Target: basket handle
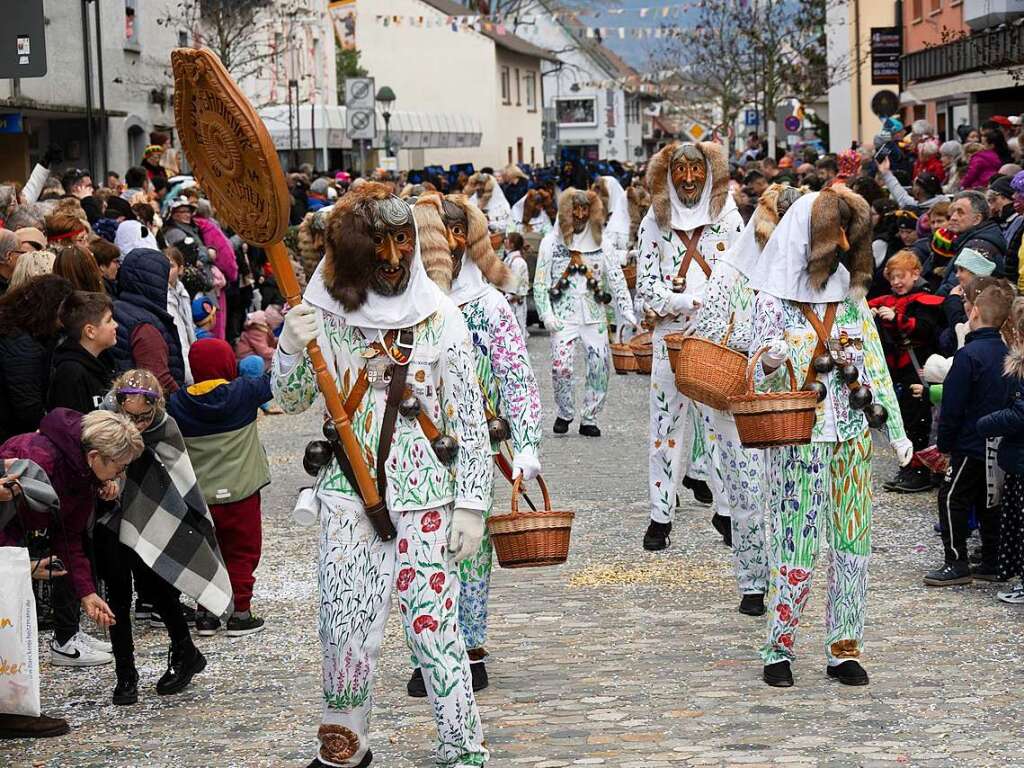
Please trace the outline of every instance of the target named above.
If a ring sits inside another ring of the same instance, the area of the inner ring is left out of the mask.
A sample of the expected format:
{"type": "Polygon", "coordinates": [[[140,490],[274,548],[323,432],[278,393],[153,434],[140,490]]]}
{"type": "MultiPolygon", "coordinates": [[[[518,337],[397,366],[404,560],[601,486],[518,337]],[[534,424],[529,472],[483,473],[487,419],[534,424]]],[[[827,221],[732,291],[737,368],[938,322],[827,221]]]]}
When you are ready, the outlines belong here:
{"type": "MultiPolygon", "coordinates": [[[[747,390],[750,394],[754,393],[754,377],[755,367],[759,362],[762,355],[767,351],[768,347],[763,347],[753,357],[747,367],[747,390]]],[[[794,369],[791,362],[787,356],[785,362],[790,382],[790,391],[794,392],[797,391],[797,383],[794,369]]]]}
{"type": "MultiPolygon", "coordinates": [[[[518,501],[518,497],[521,492],[521,487],[523,480],[523,476],[520,472],[516,477],[512,487],[511,510],[512,514],[519,514],[518,501]]],[[[543,496],[543,505],[544,511],[552,511],[548,488],[542,477],[539,474],[536,479],[543,496]]]]}
{"type": "Polygon", "coordinates": [[[634,329],[634,335],[638,329],[635,324],[625,323],[619,323],[616,330],[617,341],[616,343],[620,344],[624,343],[623,340],[623,333],[624,329],[628,326],[634,329]]]}
{"type": "Polygon", "coordinates": [[[728,342],[730,338],[734,328],[734,313],[730,313],[730,315],[726,329],[724,335],[720,344],[723,346],[728,346],[728,342]]]}

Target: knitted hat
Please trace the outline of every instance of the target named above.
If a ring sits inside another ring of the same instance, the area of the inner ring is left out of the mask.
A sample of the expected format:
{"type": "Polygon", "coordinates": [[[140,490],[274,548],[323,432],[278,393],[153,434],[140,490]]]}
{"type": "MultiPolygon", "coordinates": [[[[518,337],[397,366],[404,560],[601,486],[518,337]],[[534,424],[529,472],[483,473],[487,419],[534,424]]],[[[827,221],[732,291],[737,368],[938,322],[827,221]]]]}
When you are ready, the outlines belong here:
{"type": "Polygon", "coordinates": [[[192,301],[191,307],[193,319],[196,324],[204,322],[214,312],[214,305],[210,298],[201,294],[192,301]]]}
{"type": "Polygon", "coordinates": [[[1014,190],[1009,177],[1002,175],[998,175],[991,179],[988,186],[989,190],[1003,197],[1012,199],[1014,195],[1014,190]]]}
{"type": "Polygon", "coordinates": [[[971,248],[965,247],[956,258],[954,265],[967,270],[978,276],[990,276],[994,270],[996,266],[995,262],[988,259],[978,251],[971,248]]]}
{"type": "Polygon", "coordinates": [[[238,363],[238,371],[240,376],[252,378],[259,378],[265,373],[265,361],[258,355],[253,354],[242,358],[238,363]]]}
{"type": "Polygon", "coordinates": [[[942,227],[935,231],[932,236],[931,245],[931,250],[933,254],[945,260],[952,258],[954,254],[954,247],[955,233],[951,232],[947,227],[942,227]]]}
{"type": "Polygon", "coordinates": [[[204,381],[219,379],[230,381],[234,380],[238,374],[238,364],[233,349],[224,340],[213,338],[208,338],[199,340],[191,345],[189,352],[189,362],[193,375],[194,380],[198,383],[204,381]]]}
{"type": "Polygon", "coordinates": [[[914,183],[918,185],[925,193],[932,197],[942,194],[942,185],[939,179],[932,173],[927,171],[923,171],[914,179],[914,183]]]}
{"type": "Polygon", "coordinates": [[[896,211],[895,214],[897,222],[897,227],[901,229],[911,229],[916,230],[917,226],[918,216],[913,211],[900,209],[896,211]]]}
{"type": "Polygon", "coordinates": [[[952,357],[947,358],[933,353],[925,362],[923,369],[923,378],[926,383],[933,384],[941,384],[944,380],[950,369],[952,364],[952,357]]]}
{"type": "Polygon", "coordinates": [[[1013,179],[1011,181],[1011,187],[1017,194],[1024,194],[1024,170],[1014,175],[1013,179]]]}
{"type": "Polygon", "coordinates": [[[154,154],[163,153],[164,151],[164,147],[160,145],[152,144],[147,146],[144,150],[143,155],[144,158],[147,158],[154,154]]]}

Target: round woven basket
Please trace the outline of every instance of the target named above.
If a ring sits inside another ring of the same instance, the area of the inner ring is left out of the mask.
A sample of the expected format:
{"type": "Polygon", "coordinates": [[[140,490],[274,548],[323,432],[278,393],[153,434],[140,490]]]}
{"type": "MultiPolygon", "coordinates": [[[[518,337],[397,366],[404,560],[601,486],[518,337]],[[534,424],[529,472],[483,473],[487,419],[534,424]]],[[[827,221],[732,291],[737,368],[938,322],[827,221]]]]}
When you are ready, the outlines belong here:
{"type": "Polygon", "coordinates": [[[720,410],[729,410],[729,398],[741,395],[746,391],[746,380],[747,356],[728,347],[727,343],[732,331],[731,322],[720,344],[700,337],[690,336],[683,338],[674,371],[677,390],[693,400],[720,410]]]}
{"type": "Polygon", "coordinates": [[[642,374],[650,374],[652,369],[653,355],[653,338],[651,332],[645,332],[635,336],[629,340],[629,344],[636,359],[638,372],[642,374]]]}
{"type": "Polygon", "coordinates": [[[753,381],[755,368],[767,347],[757,352],[747,367],[746,392],[741,395],[729,398],[729,408],[735,419],[740,440],[743,446],[749,448],[760,448],[808,444],[811,440],[816,415],[817,397],[815,392],[799,390],[793,366],[789,360],[785,360],[790,382],[790,391],[759,393],[755,391],[753,381]]]}
{"type": "Polygon", "coordinates": [[[624,325],[620,324],[616,332],[615,341],[609,341],[613,364],[617,374],[624,374],[637,371],[638,367],[637,360],[629,343],[622,340],[624,325]]]}
{"type": "Polygon", "coordinates": [[[686,336],[684,333],[678,332],[665,335],[665,340],[667,353],[671,369],[674,373],[676,370],[681,349],[686,336]]]}
{"type": "Polygon", "coordinates": [[[538,511],[520,512],[517,504],[523,475],[519,475],[512,486],[511,513],[489,517],[487,524],[493,546],[500,565],[505,568],[539,567],[560,564],[567,560],[574,512],[552,510],[548,489],[543,479],[539,475],[537,481],[543,495],[543,509],[538,511]]]}
{"type": "Polygon", "coordinates": [[[637,269],[635,262],[631,262],[622,267],[622,272],[626,282],[627,286],[630,290],[634,290],[636,285],[637,269]]]}

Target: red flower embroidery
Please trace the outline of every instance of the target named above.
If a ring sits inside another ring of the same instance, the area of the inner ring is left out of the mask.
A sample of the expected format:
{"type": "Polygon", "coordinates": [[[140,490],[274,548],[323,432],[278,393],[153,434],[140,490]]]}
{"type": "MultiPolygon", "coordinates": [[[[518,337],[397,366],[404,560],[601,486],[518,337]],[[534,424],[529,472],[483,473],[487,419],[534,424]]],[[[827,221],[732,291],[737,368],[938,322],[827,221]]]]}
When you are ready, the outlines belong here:
{"type": "Polygon", "coordinates": [[[435,511],[429,511],[424,515],[421,527],[421,530],[425,533],[437,531],[441,525],[441,517],[439,512],[435,511]]]}
{"type": "Polygon", "coordinates": [[[780,620],[784,622],[789,622],[792,617],[792,612],[789,606],[785,604],[780,604],[777,608],[780,620]]]}
{"type": "Polygon", "coordinates": [[[400,592],[406,590],[410,585],[415,577],[415,569],[406,567],[400,570],[397,579],[397,587],[400,592]]]}
{"type": "Polygon", "coordinates": [[[450,610],[453,604],[452,598],[448,598],[445,602],[444,606],[446,610],[450,610]]]}
{"type": "Polygon", "coordinates": [[[788,578],[790,585],[795,586],[808,579],[810,575],[809,571],[799,568],[795,568],[789,571],[788,578]]]}
{"type": "Polygon", "coordinates": [[[787,566],[783,565],[779,567],[779,571],[780,575],[785,576],[787,575],[788,571],[787,566]]]}
{"type": "Polygon", "coordinates": [[[416,618],[413,623],[413,629],[416,634],[420,634],[423,630],[435,631],[438,627],[438,623],[431,615],[421,615],[416,618]]]}
{"type": "Polygon", "coordinates": [[[440,594],[443,588],[445,581],[445,574],[442,572],[436,572],[430,577],[429,582],[430,587],[437,593],[440,594]]]}
{"type": "Polygon", "coordinates": [[[408,540],[404,539],[399,539],[398,546],[398,552],[402,554],[406,554],[408,550],[408,540]]]}
{"type": "Polygon", "coordinates": [[[793,638],[791,634],[785,634],[779,637],[779,643],[787,648],[791,649],[793,645],[793,638]]]}

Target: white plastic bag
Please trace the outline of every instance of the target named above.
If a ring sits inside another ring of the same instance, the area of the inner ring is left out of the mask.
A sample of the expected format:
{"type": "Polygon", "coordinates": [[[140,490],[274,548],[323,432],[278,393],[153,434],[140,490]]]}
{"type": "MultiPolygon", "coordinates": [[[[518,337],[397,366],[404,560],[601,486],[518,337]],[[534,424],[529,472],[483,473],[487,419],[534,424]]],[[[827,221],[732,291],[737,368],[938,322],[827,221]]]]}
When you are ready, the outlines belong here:
{"type": "Polygon", "coordinates": [[[40,715],[40,690],[38,636],[35,603],[31,582],[31,567],[27,549],[16,547],[0,547],[0,604],[0,713],[23,715],[36,717],[40,715]]]}

